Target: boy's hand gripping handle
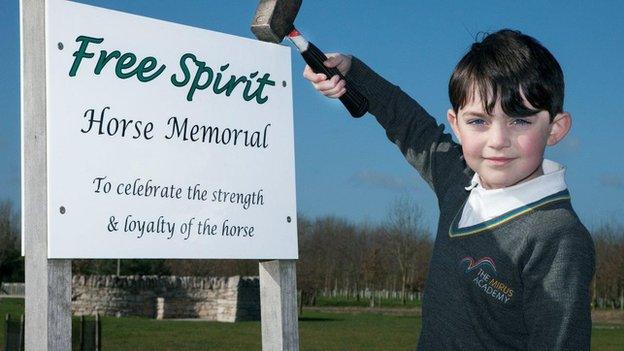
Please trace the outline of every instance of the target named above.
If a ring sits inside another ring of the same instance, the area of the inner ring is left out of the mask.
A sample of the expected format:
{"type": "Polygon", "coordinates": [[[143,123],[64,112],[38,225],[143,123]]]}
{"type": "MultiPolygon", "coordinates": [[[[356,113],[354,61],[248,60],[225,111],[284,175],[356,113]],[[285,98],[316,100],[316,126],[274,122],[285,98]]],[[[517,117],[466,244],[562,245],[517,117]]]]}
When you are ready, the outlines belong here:
{"type": "Polygon", "coordinates": [[[304,39],[295,29],[288,36],[299,50],[305,61],[315,73],[321,73],[326,75],[327,79],[337,75],[346,82],[346,93],[339,98],[349,112],[354,117],[362,117],[368,110],[368,102],[366,98],[347,82],[345,78],[338,69],[334,67],[330,68],[325,66],[324,63],[327,59],[325,54],[313,44],[304,39]]]}

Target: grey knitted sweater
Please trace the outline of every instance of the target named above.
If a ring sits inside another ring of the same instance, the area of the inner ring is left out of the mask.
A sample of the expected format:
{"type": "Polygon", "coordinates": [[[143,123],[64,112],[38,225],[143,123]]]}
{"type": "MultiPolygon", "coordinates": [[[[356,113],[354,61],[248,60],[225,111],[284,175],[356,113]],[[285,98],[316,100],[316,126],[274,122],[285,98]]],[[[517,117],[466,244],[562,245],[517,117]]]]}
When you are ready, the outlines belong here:
{"type": "Polygon", "coordinates": [[[591,323],[589,287],[595,269],[595,253],[592,238],[571,207],[569,191],[564,190],[480,224],[458,228],[458,222],[469,193],[466,189],[474,173],[465,163],[461,148],[416,101],[378,75],[359,60],[355,57],[347,77],[369,100],[369,110],[383,127],[388,136],[434,191],[437,196],[440,216],[425,289],[422,312],[422,328],[418,344],[418,350],[584,350],[590,349],[591,323]]]}

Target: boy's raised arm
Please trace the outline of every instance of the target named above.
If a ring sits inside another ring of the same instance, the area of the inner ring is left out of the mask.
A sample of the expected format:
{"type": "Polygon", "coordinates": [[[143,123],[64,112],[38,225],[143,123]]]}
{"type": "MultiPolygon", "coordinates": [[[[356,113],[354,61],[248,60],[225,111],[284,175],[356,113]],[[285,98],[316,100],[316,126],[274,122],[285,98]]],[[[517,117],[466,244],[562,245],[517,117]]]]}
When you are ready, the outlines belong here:
{"type": "MultiPolygon", "coordinates": [[[[339,68],[349,82],[355,86],[369,101],[369,112],[374,115],[380,124],[385,128],[388,138],[397,145],[410,164],[414,166],[434,191],[439,199],[452,184],[464,186],[468,185],[471,175],[464,162],[460,146],[453,141],[451,135],[444,132],[444,125],[438,123],[414,100],[397,87],[381,77],[357,58],[338,54],[328,54],[330,58],[326,65],[339,68]]],[[[336,98],[345,93],[344,81],[339,81],[336,76],[328,80],[322,75],[314,74],[307,66],[303,76],[311,81],[315,88],[328,97],[336,98]]]]}

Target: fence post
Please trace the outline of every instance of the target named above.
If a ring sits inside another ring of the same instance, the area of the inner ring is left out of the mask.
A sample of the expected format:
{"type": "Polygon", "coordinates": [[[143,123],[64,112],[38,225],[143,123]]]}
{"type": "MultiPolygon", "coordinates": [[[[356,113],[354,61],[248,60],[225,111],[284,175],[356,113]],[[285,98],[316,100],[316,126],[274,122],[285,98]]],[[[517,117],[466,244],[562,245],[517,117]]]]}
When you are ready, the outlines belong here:
{"type": "Polygon", "coordinates": [[[5,343],[4,350],[8,350],[9,346],[9,328],[11,315],[10,314],[6,314],[5,319],[5,343]]]}
{"type": "Polygon", "coordinates": [[[302,290],[298,290],[298,303],[299,315],[302,315],[303,311],[303,294],[302,290]]]}
{"type": "Polygon", "coordinates": [[[22,225],[25,260],[25,322],[29,327],[25,332],[25,345],[27,350],[35,351],[42,350],[71,350],[71,260],[52,260],[47,258],[47,214],[48,210],[47,187],[46,80],[45,0],[20,0],[21,59],[22,131],[22,225]]]}
{"type": "Polygon", "coordinates": [[[262,351],[299,351],[296,276],[296,260],[272,260],[270,261],[259,261],[261,308],[262,351]]]}
{"type": "Polygon", "coordinates": [[[79,335],[79,350],[82,351],[83,351],[85,347],[84,342],[85,324],[85,320],[84,315],[82,315],[80,316],[79,335]]]}
{"type": "Polygon", "coordinates": [[[95,317],[95,350],[97,351],[101,351],[101,320],[99,316],[99,312],[96,312],[95,317]]]}
{"type": "Polygon", "coordinates": [[[23,351],[24,349],[24,344],[25,338],[24,340],[25,326],[25,318],[24,314],[22,314],[20,320],[20,330],[19,337],[20,341],[19,351],[23,351]]]}

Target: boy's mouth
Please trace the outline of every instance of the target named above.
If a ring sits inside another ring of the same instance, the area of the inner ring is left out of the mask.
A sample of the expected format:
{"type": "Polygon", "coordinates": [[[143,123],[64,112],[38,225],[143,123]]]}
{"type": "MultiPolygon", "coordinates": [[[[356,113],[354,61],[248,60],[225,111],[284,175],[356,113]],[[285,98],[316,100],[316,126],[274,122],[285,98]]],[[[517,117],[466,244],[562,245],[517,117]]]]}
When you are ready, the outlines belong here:
{"type": "Polygon", "coordinates": [[[512,161],[515,158],[497,157],[488,157],[484,159],[490,162],[489,163],[496,165],[504,165],[512,161]]]}

